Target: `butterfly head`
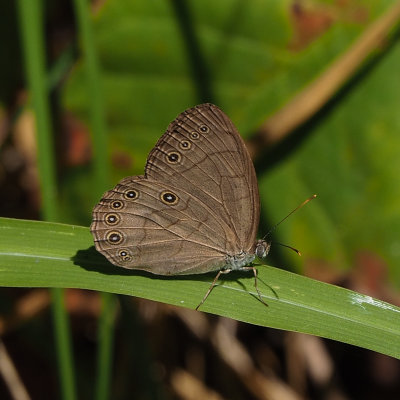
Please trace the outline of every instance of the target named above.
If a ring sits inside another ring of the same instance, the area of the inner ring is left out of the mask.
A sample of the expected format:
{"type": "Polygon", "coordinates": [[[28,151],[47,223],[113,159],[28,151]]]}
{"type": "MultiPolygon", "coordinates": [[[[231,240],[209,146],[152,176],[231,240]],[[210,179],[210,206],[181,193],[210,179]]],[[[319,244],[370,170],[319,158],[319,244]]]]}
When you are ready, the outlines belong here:
{"type": "Polygon", "coordinates": [[[260,258],[265,258],[268,254],[270,250],[271,244],[272,243],[265,240],[261,239],[263,240],[258,240],[256,243],[256,247],[255,252],[256,256],[260,258]]]}

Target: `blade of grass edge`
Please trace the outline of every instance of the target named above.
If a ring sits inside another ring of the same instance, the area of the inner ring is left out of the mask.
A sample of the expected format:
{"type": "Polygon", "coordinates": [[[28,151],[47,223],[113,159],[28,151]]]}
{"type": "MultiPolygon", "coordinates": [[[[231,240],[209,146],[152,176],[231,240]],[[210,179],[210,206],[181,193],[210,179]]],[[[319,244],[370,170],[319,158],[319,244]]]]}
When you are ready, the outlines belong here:
{"type": "MultiPolygon", "coordinates": [[[[89,10],[90,4],[85,0],[75,0],[74,3],[76,17],[78,22],[82,51],[82,56],[85,68],[87,90],[92,100],[89,105],[89,109],[93,140],[94,180],[94,193],[97,199],[103,193],[108,182],[108,178],[110,171],[107,148],[107,139],[103,95],[100,83],[100,69],[96,52],[96,49],[89,10]]],[[[116,300],[112,294],[101,292],[102,307],[98,323],[97,374],[95,388],[95,398],[98,400],[105,400],[109,398],[110,392],[112,368],[114,321],[116,304],[116,300]]]]}
{"type": "MultiPolygon", "coordinates": [[[[311,334],[362,347],[395,357],[400,359],[400,308],[369,296],[268,266],[259,266],[259,288],[268,307],[262,304],[257,297],[252,276],[244,273],[227,275],[215,288],[200,310],[262,326],[311,334]]],[[[0,262],[1,286],[26,287],[66,287],[96,290],[139,297],[194,309],[208,288],[215,274],[167,277],[158,276],[138,271],[131,271],[113,266],[102,256],[94,250],[91,234],[87,228],[67,225],[0,218],[0,262]]]]}
{"type": "MultiPolygon", "coordinates": [[[[26,75],[32,98],[33,107],[35,114],[38,148],[38,165],[42,198],[42,213],[45,220],[57,220],[57,205],[56,196],[57,190],[55,180],[55,166],[51,131],[50,114],[46,81],[45,64],[45,50],[43,28],[43,9],[44,5],[42,1],[19,0],[18,5],[20,28],[24,54],[26,75]]],[[[76,389],[73,365],[70,333],[67,315],[64,307],[63,290],[52,288],[52,307],[54,323],[54,332],[55,336],[62,396],[66,400],[74,400],[76,396],[76,389]]]]}

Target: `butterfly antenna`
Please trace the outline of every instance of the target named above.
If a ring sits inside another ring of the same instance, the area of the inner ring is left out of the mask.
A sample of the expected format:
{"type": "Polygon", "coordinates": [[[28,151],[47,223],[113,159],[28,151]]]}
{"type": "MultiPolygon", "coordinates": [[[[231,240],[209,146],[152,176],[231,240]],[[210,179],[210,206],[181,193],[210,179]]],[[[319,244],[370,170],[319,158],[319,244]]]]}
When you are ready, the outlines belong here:
{"type": "Polygon", "coordinates": [[[271,243],[279,245],[290,249],[297,253],[300,257],[301,256],[301,252],[297,249],[289,245],[284,244],[279,242],[274,242],[276,241],[272,242],[271,243]]]}
{"type": "MultiPolygon", "coordinates": [[[[295,212],[306,204],[310,201],[317,197],[317,196],[318,195],[314,194],[299,205],[294,209],[280,221],[271,228],[263,238],[264,240],[274,232],[276,228],[290,216],[295,212]]],[[[299,251],[289,246],[278,243],[279,244],[284,246],[290,248],[295,251],[299,254],[299,251]]]]}

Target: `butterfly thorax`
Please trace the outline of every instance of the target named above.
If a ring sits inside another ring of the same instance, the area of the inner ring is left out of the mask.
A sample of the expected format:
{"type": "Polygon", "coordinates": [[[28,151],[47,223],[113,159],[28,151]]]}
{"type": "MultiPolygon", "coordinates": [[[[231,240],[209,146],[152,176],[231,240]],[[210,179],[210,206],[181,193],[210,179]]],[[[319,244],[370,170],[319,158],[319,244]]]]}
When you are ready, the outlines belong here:
{"type": "Polygon", "coordinates": [[[255,244],[254,250],[250,253],[243,250],[237,254],[230,256],[231,255],[226,256],[226,263],[223,269],[240,270],[252,263],[256,257],[265,258],[268,254],[270,249],[271,243],[264,240],[258,240],[255,244]]]}
{"type": "Polygon", "coordinates": [[[244,251],[241,251],[241,252],[235,255],[226,257],[226,264],[223,269],[236,270],[240,270],[244,267],[252,263],[256,257],[255,254],[251,254],[244,251]]]}

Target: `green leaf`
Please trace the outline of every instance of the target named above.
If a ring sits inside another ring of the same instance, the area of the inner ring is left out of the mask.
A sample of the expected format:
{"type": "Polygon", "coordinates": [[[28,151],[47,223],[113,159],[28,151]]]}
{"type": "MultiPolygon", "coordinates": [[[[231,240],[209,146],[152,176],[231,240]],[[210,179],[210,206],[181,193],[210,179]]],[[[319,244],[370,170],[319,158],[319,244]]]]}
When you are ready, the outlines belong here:
{"type": "MultiPolygon", "coordinates": [[[[268,303],[268,308],[258,300],[251,274],[229,274],[220,280],[200,310],[258,325],[312,334],[363,347],[395,357],[400,358],[400,308],[365,295],[307,278],[272,267],[260,266],[258,284],[264,300],[268,303]]],[[[194,309],[203,297],[214,277],[210,274],[172,277],[163,277],[136,271],[131,271],[113,266],[94,250],[92,238],[88,228],[61,224],[0,218],[0,285],[15,287],[57,287],[90,289],[139,297],[194,309]]]]}
{"type": "MultiPolygon", "coordinates": [[[[256,160],[262,208],[261,237],[276,222],[311,194],[318,193],[318,199],[284,224],[276,232],[279,241],[299,248],[307,257],[284,255],[294,271],[305,271],[311,262],[314,269],[328,266],[338,270],[350,270],[364,254],[371,260],[379,260],[386,282],[377,282],[377,286],[391,284],[398,290],[400,279],[400,245],[400,209],[399,205],[400,186],[396,184],[400,163],[400,142],[398,133],[400,129],[400,79],[395,79],[400,61],[400,41],[386,37],[381,48],[313,119],[291,136],[287,143],[256,160]]],[[[352,44],[395,2],[376,0],[349,3],[319,2],[303,9],[303,17],[318,17],[327,24],[298,47],[292,45],[301,38],[301,15],[291,1],[238,2],[234,0],[209,1],[184,1],[188,9],[191,29],[198,41],[200,57],[209,70],[214,102],[224,110],[245,138],[253,134],[265,120],[324,72],[336,59],[348,51],[352,44]]],[[[147,155],[167,126],[179,112],[198,103],[184,35],[180,29],[180,23],[169,2],[138,0],[134,2],[112,1],[106,1],[94,20],[95,36],[102,68],[101,86],[104,90],[110,143],[108,148],[113,161],[111,188],[124,176],[143,173],[147,155]]],[[[90,171],[83,169],[75,172],[67,171],[62,177],[63,195],[60,201],[66,211],[62,221],[89,221],[93,200],[87,199],[94,191],[90,171]]],[[[66,83],[63,104],[74,115],[86,122],[90,96],[86,91],[82,65],[78,63],[66,83]]]]}

